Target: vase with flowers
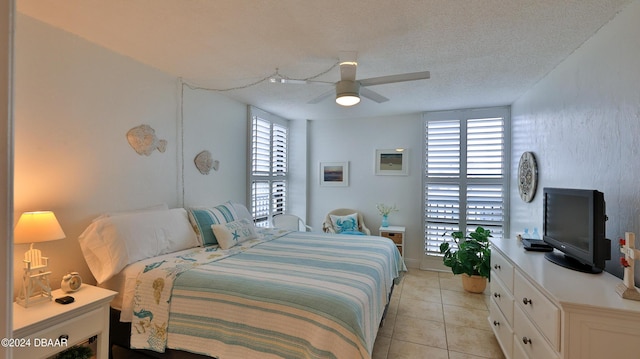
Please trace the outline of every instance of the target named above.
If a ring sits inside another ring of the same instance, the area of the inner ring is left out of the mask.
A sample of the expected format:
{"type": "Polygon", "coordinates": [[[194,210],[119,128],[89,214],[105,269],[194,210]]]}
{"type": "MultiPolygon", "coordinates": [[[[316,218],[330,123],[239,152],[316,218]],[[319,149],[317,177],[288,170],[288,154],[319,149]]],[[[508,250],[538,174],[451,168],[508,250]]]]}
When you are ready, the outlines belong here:
{"type": "Polygon", "coordinates": [[[395,204],[392,206],[388,206],[382,203],[379,203],[375,206],[382,217],[382,221],[381,226],[383,227],[387,227],[389,226],[388,219],[389,214],[398,210],[395,204]]]}

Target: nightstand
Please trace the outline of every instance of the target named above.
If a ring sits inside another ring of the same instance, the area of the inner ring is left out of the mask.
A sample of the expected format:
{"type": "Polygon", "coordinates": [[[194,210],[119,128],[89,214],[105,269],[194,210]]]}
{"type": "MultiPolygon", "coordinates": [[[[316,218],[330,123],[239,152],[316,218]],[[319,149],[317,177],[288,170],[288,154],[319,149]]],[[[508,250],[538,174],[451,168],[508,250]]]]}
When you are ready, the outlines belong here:
{"type": "Polygon", "coordinates": [[[404,240],[405,234],[405,230],[406,230],[404,226],[389,226],[387,227],[380,227],[379,230],[380,236],[388,238],[392,240],[396,245],[399,251],[401,256],[403,256],[404,240]]]}
{"type": "Polygon", "coordinates": [[[83,284],[78,291],[68,294],[59,289],[52,292],[53,299],[69,295],[75,298],[74,302],[66,305],[60,304],[54,301],[41,303],[25,308],[14,302],[13,307],[13,340],[15,340],[13,347],[13,358],[22,359],[47,358],[83,342],[95,336],[97,341],[96,359],[108,359],[109,311],[109,303],[117,293],[113,291],[89,285],[83,284]]]}

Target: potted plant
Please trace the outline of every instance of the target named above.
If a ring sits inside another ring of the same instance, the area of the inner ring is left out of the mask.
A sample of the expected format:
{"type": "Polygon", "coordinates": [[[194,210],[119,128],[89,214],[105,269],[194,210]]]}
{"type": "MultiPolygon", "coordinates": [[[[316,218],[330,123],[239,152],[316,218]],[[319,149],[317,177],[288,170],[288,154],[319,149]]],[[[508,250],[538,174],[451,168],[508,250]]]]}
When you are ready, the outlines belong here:
{"type": "Polygon", "coordinates": [[[79,345],[70,348],[60,353],[53,358],[58,359],[89,359],[93,357],[93,352],[91,348],[87,346],[79,345]]]}
{"type": "Polygon", "coordinates": [[[388,206],[382,203],[377,203],[376,207],[382,217],[381,227],[387,227],[389,226],[388,219],[389,214],[398,210],[395,204],[392,206],[388,206]]]}
{"type": "Polygon", "coordinates": [[[478,226],[475,231],[470,233],[467,237],[460,231],[451,233],[451,239],[456,243],[457,248],[451,246],[451,243],[446,241],[440,245],[440,252],[444,254],[443,260],[443,264],[451,268],[454,275],[462,274],[463,288],[467,291],[474,293],[481,293],[485,290],[487,281],[490,279],[490,258],[491,254],[489,242],[490,231],[478,226]]]}

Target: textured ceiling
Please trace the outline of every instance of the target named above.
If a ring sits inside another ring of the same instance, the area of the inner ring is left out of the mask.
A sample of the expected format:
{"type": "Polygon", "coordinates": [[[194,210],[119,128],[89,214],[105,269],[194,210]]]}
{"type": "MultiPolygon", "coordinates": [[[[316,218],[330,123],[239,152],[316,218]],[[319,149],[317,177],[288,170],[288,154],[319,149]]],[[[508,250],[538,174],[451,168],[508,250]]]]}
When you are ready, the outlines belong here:
{"type": "MultiPolygon", "coordinates": [[[[222,92],[227,96],[289,119],[319,119],[365,117],[426,111],[511,104],[611,19],[631,0],[502,0],[366,0],[362,1],[328,0],[306,1],[298,0],[17,0],[17,11],[178,77],[195,86],[214,89],[242,87],[266,77],[278,69],[281,74],[293,78],[307,78],[323,72],[337,62],[340,51],[358,51],[357,79],[428,70],[432,79],[370,87],[391,101],[379,104],[366,99],[352,108],[343,108],[335,104],[331,97],[317,104],[306,103],[332,88],[325,84],[305,85],[261,83],[250,87],[222,92]]],[[[335,83],[339,78],[339,68],[334,68],[317,79],[335,83]]]]}

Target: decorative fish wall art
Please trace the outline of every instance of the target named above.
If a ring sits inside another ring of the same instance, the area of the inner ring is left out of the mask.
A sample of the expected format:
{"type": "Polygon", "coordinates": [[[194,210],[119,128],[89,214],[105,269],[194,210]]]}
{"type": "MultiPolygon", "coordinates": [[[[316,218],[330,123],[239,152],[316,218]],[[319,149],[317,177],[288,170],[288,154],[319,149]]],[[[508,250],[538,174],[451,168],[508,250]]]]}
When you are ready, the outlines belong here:
{"type": "Polygon", "coordinates": [[[210,152],[206,150],[204,150],[197,155],[194,160],[195,165],[202,175],[208,175],[211,169],[218,170],[219,166],[219,160],[213,160],[212,156],[210,152]]]}
{"type": "Polygon", "coordinates": [[[126,135],[128,141],[132,148],[140,155],[150,156],[153,151],[157,149],[159,152],[164,153],[167,145],[167,141],[163,139],[158,139],[153,128],[148,125],[144,124],[129,130],[126,135]]]}

